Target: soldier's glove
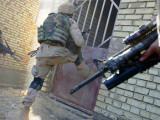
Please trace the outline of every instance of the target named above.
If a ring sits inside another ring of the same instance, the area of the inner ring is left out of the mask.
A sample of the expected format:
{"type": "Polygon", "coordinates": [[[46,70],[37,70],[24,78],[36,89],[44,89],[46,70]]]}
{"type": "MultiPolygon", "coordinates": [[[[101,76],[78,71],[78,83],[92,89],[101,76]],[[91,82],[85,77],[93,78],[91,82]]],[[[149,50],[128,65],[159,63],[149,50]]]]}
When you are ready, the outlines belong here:
{"type": "Polygon", "coordinates": [[[34,57],[36,55],[39,48],[36,49],[38,50],[34,50],[28,53],[29,56],[30,54],[30,57],[34,57]]]}

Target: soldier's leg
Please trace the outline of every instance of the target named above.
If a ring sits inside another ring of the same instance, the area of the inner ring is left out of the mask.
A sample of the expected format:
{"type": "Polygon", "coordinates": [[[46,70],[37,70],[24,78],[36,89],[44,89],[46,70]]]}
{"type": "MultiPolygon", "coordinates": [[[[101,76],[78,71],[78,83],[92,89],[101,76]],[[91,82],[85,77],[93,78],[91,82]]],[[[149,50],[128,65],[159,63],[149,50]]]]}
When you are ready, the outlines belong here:
{"type": "Polygon", "coordinates": [[[51,70],[52,66],[45,65],[45,64],[45,62],[41,62],[41,59],[39,59],[38,61],[37,59],[36,65],[32,67],[32,74],[34,77],[34,78],[29,87],[28,92],[24,99],[23,98],[23,102],[21,102],[25,105],[24,106],[29,108],[35,100],[37,92],[42,88],[43,82],[45,78],[49,72],[51,70]],[[44,63],[44,64],[42,64],[40,63],[44,63]]]}
{"type": "Polygon", "coordinates": [[[20,111],[19,119],[22,120],[29,120],[29,111],[31,106],[35,100],[36,96],[38,91],[42,88],[43,82],[45,78],[53,66],[49,65],[51,66],[49,66],[45,64],[47,61],[47,59],[39,59],[36,61],[36,65],[32,67],[32,74],[34,77],[34,78],[29,87],[27,95],[25,96],[22,102],[22,103],[24,106],[21,112],[20,111]]]}
{"type": "Polygon", "coordinates": [[[97,72],[98,72],[96,66],[94,66],[91,70],[89,67],[85,62],[82,57],[82,56],[77,57],[77,55],[75,60],[75,55],[71,53],[72,54],[68,55],[66,59],[68,59],[70,61],[75,63],[77,69],[85,79],[91,76],[97,72]]]}

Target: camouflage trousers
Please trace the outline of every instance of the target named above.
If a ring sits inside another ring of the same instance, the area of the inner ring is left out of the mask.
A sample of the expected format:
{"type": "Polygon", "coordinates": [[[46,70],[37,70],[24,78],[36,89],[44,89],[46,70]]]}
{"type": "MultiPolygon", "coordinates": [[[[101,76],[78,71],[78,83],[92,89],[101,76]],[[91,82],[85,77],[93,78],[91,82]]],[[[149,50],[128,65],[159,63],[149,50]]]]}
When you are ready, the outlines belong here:
{"type": "Polygon", "coordinates": [[[44,58],[46,57],[42,58],[37,58],[36,65],[35,64],[32,68],[32,71],[31,72],[34,77],[38,77],[42,79],[46,79],[45,78],[49,72],[54,66],[54,65],[63,64],[71,62],[69,59],[70,56],[61,56],[59,57],[52,57],[46,58],[48,57],[44,58]]]}
{"type": "MultiPolygon", "coordinates": [[[[60,56],[62,57],[58,57],[44,58],[37,58],[36,65],[35,64],[32,68],[32,72],[31,70],[32,75],[36,78],[38,77],[42,79],[46,79],[45,78],[50,71],[54,66],[55,65],[60,64],[64,64],[70,62],[71,62],[69,58],[71,57],[69,56],[60,56]]],[[[23,98],[23,102],[21,102],[25,105],[27,105],[31,106],[31,104],[35,101],[36,95],[38,91],[36,89],[30,88],[29,88],[28,92],[24,99],[23,98]],[[32,103],[29,105],[30,104],[26,104],[26,102],[28,103],[32,103]]]]}
{"type": "MultiPolygon", "coordinates": [[[[54,65],[70,63],[70,62],[74,62],[77,58],[78,55],[76,55],[72,53],[67,49],[63,47],[59,46],[53,46],[45,44],[41,44],[37,52],[36,59],[36,65],[33,66],[31,72],[34,77],[34,78],[38,78],[38,81],[44,80],[47,75],[54,66],[54,65]]],[[[25,105],[29,106],[33,103],[36,97],[37,91],[34,87],[30,87],[28,91],[27,96],[24,98],[22,103],[25,105]],[[32,103],[30,104],[25,104],[25,102],[30,103],[32,103]]],[[[89,69],[87,65],[86,65],[84,61],[81,64],[76,66],[77,69],[83,76],[88,77],[89,73],[89,69]]],[[[33,84],[35,83],[33,79],[33,82],[30,84],[34,83],[33,84]]]]}

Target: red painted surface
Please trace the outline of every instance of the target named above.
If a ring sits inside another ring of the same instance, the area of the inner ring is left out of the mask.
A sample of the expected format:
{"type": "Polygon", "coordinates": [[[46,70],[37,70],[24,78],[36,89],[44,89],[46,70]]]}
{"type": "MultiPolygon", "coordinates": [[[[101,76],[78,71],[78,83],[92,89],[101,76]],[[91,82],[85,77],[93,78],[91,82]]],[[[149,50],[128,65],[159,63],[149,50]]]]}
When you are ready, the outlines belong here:
{"type": "MultiPolygon", "coordinates": [[[[80,74],[76,68],[75,64],[71,63],[67,64],[58,66],[57,72],[56,73],[55,78],[53,83],[51,93],[52,91],[53,95],[52,97],[71,106],[83,111],[89,114],[92,114],[93,112],[97,97],[99,88],[101,83],[102,77],[100,77],[95,80],[87,85],[83,87],[79,90],[73,94],[71,96],[68,92],[71,88],[85,80],[85,78],[80,74]]],[[[94,66],[95,69],[95,66],[92,61],[94,59],[103,59],[107,57],[108,51],[107,49],[101,48],[97,48],[85,46],[82,51],[85,62],[89,67],[91,70],[94,66]]]]}

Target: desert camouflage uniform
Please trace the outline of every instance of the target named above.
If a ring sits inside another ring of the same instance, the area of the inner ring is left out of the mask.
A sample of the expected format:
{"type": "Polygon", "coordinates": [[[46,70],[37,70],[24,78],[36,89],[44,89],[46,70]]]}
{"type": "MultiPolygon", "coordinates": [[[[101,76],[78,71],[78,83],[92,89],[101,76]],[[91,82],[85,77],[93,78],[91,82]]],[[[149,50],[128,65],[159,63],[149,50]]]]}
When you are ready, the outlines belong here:
{"type": "Polygon", "coordinates": [[[74,20],[70,18],[66,15],[60,13],[54,14],[56,13],[51,13],[44,22],[43,26],[41,26],[38,30],[38,41],[40,44],[40,46],[37,52],[36,57],[37,61],[35,66],[33,66],[32,70],[32,74],[34,77],[34,79],[31,84],[29,88],[27,96],[24,98],[23,103],[27,102],[28,103],[33,103],[35,99],[37,91],[41,89],[44,80],[47,75],[54,65],[61,64],[70,63],[68,62],[73,62],[75,63],[77,68],[82,75],[86,77],[89,75],[89,71],[88,66],[87,67],[83,61],[83,60],[81,52],[81,47],[83,46],[84,42],[83,38],[79,29],[78,30],[78,26],[74,20]],[[75,38],[80,40],[76,41],[74,40],[75,38]],[[78,42],[81,41],[83,42],[78,42]]]}
{"type": "Polygon", "coordinates": [[[72,3],[64,3],[60,5],[58,9],[58,13],[50,13],[44,22],[43,25],[38,28],[38,41],[40,44],[40,46],[37,52],[36,57],[36,65],[32,67],[32,75],[34,76],[34,80],[30,84],[28,92],[22,102],[24,106],[19,115],[19,119],[22,120],[29,120],[29,111],[30,107],[35,100],[37,92],[37,91],[41,89],[44,80],[49,71],[55,66],[53,65],[69,63],[70,62],[74,62],[78,71],[85,77],[88,77],[90,74],[88,66],[84,63],[81,52],[81,48],[82,48],[84,44],[84,40],[80,30],[79,29],[77,23],[72,19],[68,16],[72,16],[74,11],[74,7],[72,3]]]}

